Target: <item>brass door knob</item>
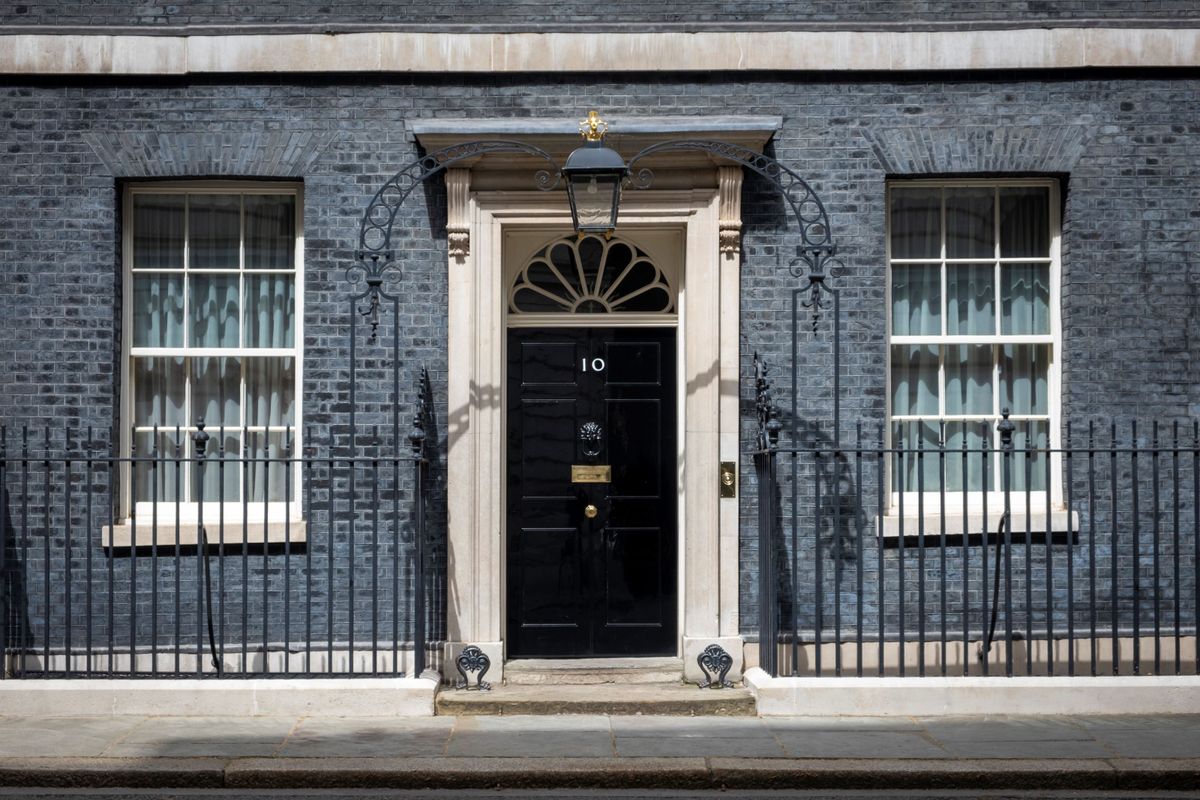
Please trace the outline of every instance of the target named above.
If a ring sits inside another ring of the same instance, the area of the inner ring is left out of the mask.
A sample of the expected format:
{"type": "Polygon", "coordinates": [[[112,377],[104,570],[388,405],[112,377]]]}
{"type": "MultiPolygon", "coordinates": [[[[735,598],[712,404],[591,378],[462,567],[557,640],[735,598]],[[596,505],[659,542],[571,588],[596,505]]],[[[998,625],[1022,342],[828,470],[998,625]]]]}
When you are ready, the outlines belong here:
{"type": "Polygon", "coordinates": [[[585,507],[584,512],[585,516],[590,519],[594,519],[598,515],[598,510],[596,506],[592,504],[589,504],[585,507]]]}

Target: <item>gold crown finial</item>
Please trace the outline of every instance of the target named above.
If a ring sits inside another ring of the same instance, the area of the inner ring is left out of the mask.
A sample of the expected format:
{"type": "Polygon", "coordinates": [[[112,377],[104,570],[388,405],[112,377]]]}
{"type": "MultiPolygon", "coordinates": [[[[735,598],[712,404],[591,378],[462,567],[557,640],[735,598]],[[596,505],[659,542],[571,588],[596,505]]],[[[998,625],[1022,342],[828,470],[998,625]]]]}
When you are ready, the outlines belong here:
{"type": "Polygon", "coordinates": [[[587,119],[579,123],[581,137],[590,142],[597,142],[602,140],[608,129],[608,124],[600,118],[599,113],[595,110],[589,111],[587,119]]]}

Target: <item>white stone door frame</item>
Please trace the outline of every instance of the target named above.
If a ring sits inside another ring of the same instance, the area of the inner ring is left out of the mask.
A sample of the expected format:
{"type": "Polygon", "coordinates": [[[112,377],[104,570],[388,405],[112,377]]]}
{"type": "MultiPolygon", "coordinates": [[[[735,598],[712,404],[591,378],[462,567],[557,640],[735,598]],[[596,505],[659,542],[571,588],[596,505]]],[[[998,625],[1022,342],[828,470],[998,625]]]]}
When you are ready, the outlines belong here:
{"type": "MultiPolygon", "coordinates": [[[[506,591],[504,570],[506,561],[505,467],[506,303],[508,289],[503,251],[506,231],[554,226],[569,233],[571,220],[562,193],[494,191],[470,192],[470,169],[453,169],[447,175],[451,243],[448,322],[448,548],[446,678],[456,678],[454,660],[465,645],[477,645],[490,659],[489,682],[503,678],[506,591]]],[[[738,633],[738,499],[718,497],[720,461],[738,462],[739,292],[740,168],[711,168],[713,188],[625,192],[619,219],[623,228],[678,226],[685,236],[683,268],[678,290],[679,371],[681,431],[680,498],[679,649],[688,678],[700,678],[696,657],[708,644],[720,643],[735,660],[731,675],[741,675],[743,643],[738,633]]]]}

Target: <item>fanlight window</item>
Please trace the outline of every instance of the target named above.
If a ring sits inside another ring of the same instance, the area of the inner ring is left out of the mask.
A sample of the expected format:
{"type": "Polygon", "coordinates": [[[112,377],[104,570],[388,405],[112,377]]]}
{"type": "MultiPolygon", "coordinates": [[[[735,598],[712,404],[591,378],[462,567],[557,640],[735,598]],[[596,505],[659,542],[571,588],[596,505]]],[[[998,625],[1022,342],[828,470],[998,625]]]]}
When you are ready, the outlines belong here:
{"type": "Polygon", "coordinates": [[[509,295],[509,309],[513,314],[538,313],[668,313],[674,311],[674,299],[666,277],[648,255],[632,244],[616,237],[609,239],[588,235],[580,238],[566,237],[552,242],[534,256],[518,274],[509,295]]]}

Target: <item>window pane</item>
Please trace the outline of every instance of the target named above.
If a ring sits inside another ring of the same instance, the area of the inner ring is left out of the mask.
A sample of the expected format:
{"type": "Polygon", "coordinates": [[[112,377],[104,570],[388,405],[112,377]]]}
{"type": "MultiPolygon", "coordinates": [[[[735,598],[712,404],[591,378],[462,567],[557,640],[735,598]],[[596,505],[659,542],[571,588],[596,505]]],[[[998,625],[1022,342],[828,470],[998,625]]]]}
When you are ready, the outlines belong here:
{"type": "Polygon", "coordinates": [[[286,275],[247,275],[245,279],[246,293],[244,308],[245,320],[245,347],[289,348],[294,346],[295,283],[293,277],[286,275]]]}
{"type": "MultiPolygon", "coordinates": [[[[935,491],[939,489],[939,425],[935,422],[899,422],[893,426],[893,446],[898,452],[892,454],[893,490],[906,492],[935,491]]],[[[904,509],[906,515],[917,512],[916,506],[904,509]]]]}
{"type": "Polygon", "coordinates": [[[237,275],[190,275],[191,334],[188,340],[193,347],[238,347],[238,302],[239,280],[237,275]]]}
{"type": "Polygon", "coordinates": [[[1003,264],[1001,268],[1001,298],[1002,304],[1001,333],[1006,334],[1050,334],[1049,303],[1049,264],[1003,264]]]}
{"type": "MultiPolygon", "coordinates": [[[[1048,445],[1048,423],[1040,421],[1017,421],[1013,439],[1014,453],[1011,459],[1011,489],[1015,492],[1025,492],[1028,485],[1028,491],[1045,491],[1046,452],[1028,453],[1027,451],[1044,450],[1048,445]]],[[[1013,506],[1023,510],[1023,500],[1013,499],[1013,506]]]]}
{"type": "Polygon", "coordinates": [[[994,245],[994,199],[993,190],[989,188],[955,188],[946,190],[947,258],[993,258],[995,254],[994,245]]]}
{"type": "Polygon", "coordinates": [[[947,333],[953,335],[995,335],[994,265],[960,265],[947,265],[947,333]]]}
{"type": "Polygon", "coordinates": [[[139,427],[186,425],[185,404],[185,375],[183,358],[136,358],[133,363],[134,415],[131,425],[139,427]]]}
{"type": "MultiPolygon", "coordinates": [[[[176,460],[176,437],[173,429],[169,431],[159,430],[157,438],[157,451],[155,447],[156,439],[154,431],[139,431],[134,434],[135,460],[135,490],[137,502],[163,502],[174,501],[176,497],[187,498],[187,473],[184,463],[191,454],[185,446],[177,451],[180,459],[176,460]]],[[[150,518],[139,519],[138,541],[145,543],[151,542],[150,518]]],[[[187,444],[187,432],[180,431],[179,440],[187,444]]]]}
{"type": "Polygon", "coordinates": [[[208,427],[214,429],[222,426],[236,428],[241,424],[240,409],[240,367],[238,358],[220,357],[201,357],[192,359],[193,370],[192,403],[192,422],[202,417],[208,427]]]}
{"type": "Polygon", "coordinates": [[[941,335],[941,288],[940,267],[936,265],[893,265],[892,270],[892,332],[897,335],[941,335]]]}
{"type": "Polygon", "coordinates": [[[188,195],[190,267],[194,269],[239,269],[240,197],[236,195],[188,195]]]}
{"type": "MultiPolygon", "coordinates": [[[[204,491],[203,498],[204,502],[222,502],[232,503],[240,500],[241,462],[237,460],[241,457],[240,444],[240,437],[227,430],[223,431],[216,426],[206,428],[211,437],[207,447],[207,457],[204,462],[203,477],[204,491]],[[225,451],[223,460],[221,456],[220,444],[223,440],[225,451]],[[224,490],[222,497],[221,484],[223,480],[224,490]]],[[[241,542],[241,533],[240,526],[227,522],[225,533],[227,543],[232,541],[241,542]]],[[[218,535],[217,519],[213,518],[207,523],[209,527],[208,532],[210,540],[215,540],[218,535]]]]}
{"type": "Polygon", "coordinates": [[[134,347],[179,347],[183,345],[183,276],[179,274],[150,274],[134,274],[133,320],[132,343],[134,347]]]}
{"type": "Polygon", "coordinates": [[[946,391],[945,411],[948,415],[991,414],[993,409],[993,393],[992,382],[993,372],[992,349],[991,345],[956,345],[945,348],[946,391]]]}
{"type": "Polygon", "coordinates": [[[1001,258],[1049,257],[1049,191],[1047,187],[1005,188],[1000,190],[1000,212],[1001,258]]]}
{"type": "MultiPolygon", "coordinates": [[[[261,433],[250,433],[250,452],[253,460],[250,465],[248,478],[249,486],[249,498],[250,502],[279,501],[289,499],[287,490],[289,481],[287,461],[297,454],[288,450],[288,436],[286,432],[272,432],[268,434],[261,433]]],[[[291,496],[295,497],[296,487],[296,479],[292,475],[290,481],[291,496]]],[[[294,448],[294,432],[290,443],[294,448]]]]}
{"type": "Polygon", "coordinates": [[[184,269],[184,195],[152,195],[136,194],[133,199],[133,268],[138,269],[184,269]]]}
{"type": "Polygon", "coordinates": [[[938,414],[938,358],[936,348],[932,346],[892,346],[893,415],[926,415],[933,416],[938,414]]]}
{"type": "Polygon", "coordinates": [[[891,196],[891,258],[940,258],[941,252],[940,230],[941,226],[941,189],[893,189],[891,196]]]}
{"type": "Polygon", "coordinates": [[[250,426],[263,426],[280,427],[294,425],[294,398],[295,376],[292,358],[252,358],[246,360],[246,395],[247,399],[246,424],[250,426]]]}
{"type": "Polygon", "coordinates": [[[1010,409],[1012,414],[1023,415],[1049,414],[1048,391],[1048,373],[1050,349],[1047,345],[1002,345],[1000,355],[1001,405],[1010,409]]]}
{"type": "MultiPolygon", "coordinates": [[[[984,445],[990,435],[990,422],[952,422],[945,425],[947,457],[946,461],[947,491],[963,492],[964,472],[966,476],[966,487],[968,491],[982,491],[984,487],[983,477],[985,460],[991,458],[991,450],[986,456],[983,451],[984,445]],[[964,454],[964,443],[967,449],[964,454]]],[[[988,482],[994,485],[994,469],[988,464],[988,482]]]]}
{"type": "Polygon", "coordinates": [[[244,199],[245,209],[246,243],[245,266],[250,269],[291,269],[293,265],[295,237],[295,206],[294,197],[277,195],[246,195],[244,199]]]}

